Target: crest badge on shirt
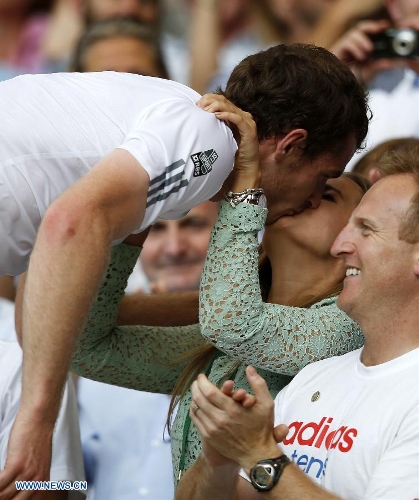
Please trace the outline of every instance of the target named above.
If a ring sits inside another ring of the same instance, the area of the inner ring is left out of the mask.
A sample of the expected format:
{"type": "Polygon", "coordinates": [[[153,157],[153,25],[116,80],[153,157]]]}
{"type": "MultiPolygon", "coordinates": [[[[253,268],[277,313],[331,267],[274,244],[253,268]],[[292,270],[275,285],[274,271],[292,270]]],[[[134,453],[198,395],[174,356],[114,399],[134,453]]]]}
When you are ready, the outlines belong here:
{"type": "Polygon", "coordinates": [[[311,398],[311,401],[314,402],[318,401],[318,400],[320,397],[320,393],[321,392],[317,391],[314,393],[313,394],[311,398]]]}
{"type": "Polygon", "coordinates": [[[194,165],[194,171],[193,176],[195,177],[202,176],[208,174],[212,170],[212,166],[218,158],[218,153],[213,149],[197,153],[191,155],[191,159],[194,165]]]}

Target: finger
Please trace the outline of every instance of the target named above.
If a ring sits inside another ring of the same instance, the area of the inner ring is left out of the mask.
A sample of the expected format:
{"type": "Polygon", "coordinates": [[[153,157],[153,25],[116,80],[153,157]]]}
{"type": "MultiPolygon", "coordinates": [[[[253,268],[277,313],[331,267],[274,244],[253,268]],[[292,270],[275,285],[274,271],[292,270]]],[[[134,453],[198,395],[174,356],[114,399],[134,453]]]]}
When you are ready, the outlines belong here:
{"type": "Polygon", "coordinates": [[[247,117],[241,114],[220,111],[216,111],[214,116],[218,119],[225,122],[233,131],[235,138],[239,144],[246,143],[247,145],[247,149],[252,148],[254,149],[255,153],[258,153],[258,148],[254,145],[257,145],[257,128],[255,123],[250,114],[247,117]]]}
{"type": "MultiPolygon", "coordinates": [[[[221,390],[209,381],[205,375],[200,374],[196,380],[197,386],[201,394],[197,397],[203,397],[207,402],[216,407],[225,411],[231,406],[232,401],[230,397],[225,395],[221,390]]],[[[200,401],[194,397],[194,398],[201,407],[200,401]]]]}
{"type": "Polygon", "coordinates": [[[356,25],[356,29],[368,34],[369,33],[377,33],[381,31],[382,31],[390,26],[390,22],[386,20],[380,20],[376,21],[372,20],[365,20],[360,22],[356,25]]]}
{"type": "Polygon", "coordinates": [[[256,402],[256,398],[243,389],[239,389],[235,391],[234,391],[231,396],[236,402],[240,402],[241,404],[244,408],[248,408],[252,407],[255,403],[256,402]]]}
{"type": "MultiPolygon", "coordinates": [[[[193,402],[200,408],[194,412],[191,406],[189,413],[191,419],[203,439],[208,439],[216,427],[216,423],[222,419],[222,411],[208,401],[204,394],[201,391],[198,384],[196,380],[192,385],[192,392],[193,402]]],[[[230,399],[230,398],[224,395],[225,399],[230,399]]]]}
{"type": "Polygon", "coordinates": [[[15,487],[15,480],[17,480],[17,471],[10,467],[9,468],[6,460],[5,468],[0,472],[0,500],[11,498],[10,493],[12,486],[14,492],[16,492],[15,487]]]}
{"type": "Polygon", "coordinates": [[[255,405],[257,401],[256,397],[248,393],[247,393],[245,398],[243,399],[241,403],[244,408],[250,408],[255,405]]]}
{"type": "Polygon", "coordinates": [[[231,102],[226,99],[223,95],[217,94],[204,94],[195,104],[202,109],[208,111],[207,107],[208,108],[214,105],[219,108],[224,109],[228,105],[235,106],[231,102]]]}
{"type": "Polygon", "coordinates": [[[274,437],[277,443],[279,443],[283,441],[287,435],[289,431],[288,427],[284,424],[279,424],[278,426],[274,427],[273,432],[274,437]]]}
{"type": "Polygon", "coordinates": [[[230,396],[232,395],[234,387],[234,382],[230,380],[228,380],[224,382],[221,388],[221,390],[225,395],[230,396]]]}
{"type": "Polygon", "coordinates": [[[262,403],[267,403],[271,404],[272,398],[269,391],[265,380],[258,374],[256,370],[253,366],[249,365],[246,369],[246,376],[258,402],[262,403]]]}
{"type": "Polygon", "coordinates": [[[7,485],[4,489],[0,490],[0,500],[25,500],[31,496],[29,495],[33,492],[27,491],[17,491],[15,486],[15,482],[13,480],[13,482],[7,485]]]}

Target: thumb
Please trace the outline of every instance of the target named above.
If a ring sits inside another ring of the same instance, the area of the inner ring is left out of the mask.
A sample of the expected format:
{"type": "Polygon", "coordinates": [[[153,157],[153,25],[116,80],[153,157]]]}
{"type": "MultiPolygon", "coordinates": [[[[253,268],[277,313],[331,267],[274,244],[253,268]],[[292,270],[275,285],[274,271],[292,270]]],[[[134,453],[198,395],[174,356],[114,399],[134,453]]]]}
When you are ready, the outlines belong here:
{"type": "Polygon", "coordinates": [[[273,432],[274,437],[277,443],[279,443],[283,441],[287,435],[289,431],[288,427],[284,424],[279,424],[278,426],[274,427],[273,432]]]}
{"type": "Polygon", "coordinates": [[[248,381],[256,397],[257,401],[261,403],[272,402],[272,398],[271,396],[265,380],[261,377],[253,366],[249,365],[246,369],[246,373],[248,381]]]}

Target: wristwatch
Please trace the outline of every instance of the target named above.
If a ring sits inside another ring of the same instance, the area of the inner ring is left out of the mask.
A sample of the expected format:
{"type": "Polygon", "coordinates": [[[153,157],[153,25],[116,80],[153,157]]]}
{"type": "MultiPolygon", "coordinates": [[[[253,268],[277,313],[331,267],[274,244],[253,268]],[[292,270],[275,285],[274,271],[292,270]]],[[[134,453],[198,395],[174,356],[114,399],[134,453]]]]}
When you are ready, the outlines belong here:
{"type": "Polygon", "coordinates": [[[246,203],[260,206],[266,209],[266,198],[264,194],[264,190],[261,188],[248,188],[241,192],[234,192],[230,191],[226,193],[225,198],[230,204],[234,208],[240,203],[246,203]]]}
{"type": "Polygon", "coordinates": [[[271,490],[278,481],[284,469],[292,461],[284,454],[276,458],[261,460],[250,470],[250,479],[252,484],[258,491],[262,492],[271,490]]]}

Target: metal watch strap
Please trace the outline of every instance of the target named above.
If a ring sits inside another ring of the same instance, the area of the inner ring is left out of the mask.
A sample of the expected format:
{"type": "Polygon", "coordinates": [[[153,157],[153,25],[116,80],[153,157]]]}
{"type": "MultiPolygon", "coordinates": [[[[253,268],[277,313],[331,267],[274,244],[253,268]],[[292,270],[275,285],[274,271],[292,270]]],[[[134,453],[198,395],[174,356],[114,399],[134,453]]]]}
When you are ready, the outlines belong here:
{"type": "Polygon", "coordinates": [[[282,473],[286,466],[292,463],[288,456],[284,454],[280,456],[275,458],[262,460],[257,463],[250,471],[250,477],[252,485],[260,492],[269,491],[273,488],[278,481],[282,474],[282,473]],[[265,474],[270,476],[271,481],[268,481],[266,485],[262,484],[257,478],[257,469],[262,469],[265,474]]]}
{"type": "Polygon", "coordinates": [[[248,188],[241,192],[234,192],[230,191],[226,193],[225,198],[230,204],[234,209],[238,204],[243,202],[253,204],[258,204],[259,198],[262,195],[264,195],[264,190],[261,188],[248,188]]]}

